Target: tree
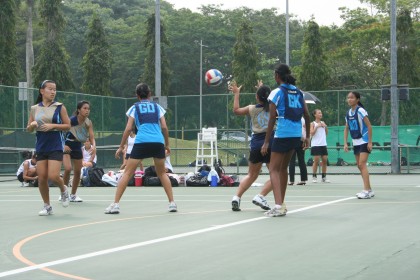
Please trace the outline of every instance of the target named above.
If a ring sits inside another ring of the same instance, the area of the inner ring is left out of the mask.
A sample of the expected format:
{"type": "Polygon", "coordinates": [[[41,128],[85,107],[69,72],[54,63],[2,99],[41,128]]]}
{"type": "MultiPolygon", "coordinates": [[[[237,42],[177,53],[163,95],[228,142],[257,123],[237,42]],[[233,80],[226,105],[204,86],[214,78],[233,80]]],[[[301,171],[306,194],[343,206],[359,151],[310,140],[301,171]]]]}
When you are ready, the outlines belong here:
{"type": "Polygon", "coordinates": [[[62,32],[65,25],[65,22],[62,10],[62,0],[40,0],[40,13],[46,33],[45,34],[45,40],[41,48],[40,53],[36,60],[33,70],[33,80],[35,84],[39,84],[46,79],[54,80],[57,84],[57,90],[70,90],[74,89],[74,85],[72,81],[70,71],[67,62],[69,57],[64,47],[64,42],[62,39],[62,32]]]}
{"type": "Polygon", "coordinates": [[[18,82],[18,65],[16,43],[16,13],[17,8],[15,0],[4,0],[1,5],[0,12],[0,80],[0,84],[12,86],[16,86],[18,82]]]}
{"type": "Polygon", "coordinates": [[[257,72],[257,48],[252,37],[253,33],[253,30],[249,22],[243,21],[241,24],[236,36],[236,41],[233,48],[233,60],[232,64],[233,76],[236,81],[238,85],[242,85],[242,92],[254,92],[256,83],[258,79],[257,72]]]}
{"type": "MultiPolygon", "coordinates": [[[[145,59],[144,68],[144,72],[142,76],[141,81],[147,83],[153,90],[155,87],[155,14],[153,14],[148,17],[147,22],[147,31],[144,44],[147,50],[147,55],[145,59]]],[[[170,72],[169,62],[168,58],[167,58],[164,45],[170,46],[170,43],[166,35],[165,28],[163,23],[161,20],[160,32],[161,38],[161,87],[162,95],[169,95],[170,78],[171,70],[170,72]]]]}
{"type": "Polygon", "coordinates": [[[111,71],[111,54],[105,32],[101,21],[97,15],[93,14],[91,22],[89,24],[89,29],[87,35],[87,51],[83,58],[81,65],[84,72],[82,90],[87,93],[91,94],[108,96],[111,95],[110,87],[111,71]]]}
{"type": "Polygon", "coordinates": [[[320,90],[324,90],[328,88],[329,80],[329,69],[328,69],[326,56],[324,55],[321,35],[318,24],[314,21],[310,20],[304,36],[304,40],[301,51],[302,53],[302,64],[298,71],[299,71],[299,83],[302,88],[313,91],[320,90]]]}
{"type": "Polygon", "coordinates": [[[416,35],[414,31],[411,16],[409,10],[403,10],[399,12],[397,19],[397,40],[398,48],[397,52],[398,64],[397,70],[398,76],[398,84],[408,84],[412,87],[416,87],[420,86],[420,69],[419,71],[420,60],[416,35]]]}

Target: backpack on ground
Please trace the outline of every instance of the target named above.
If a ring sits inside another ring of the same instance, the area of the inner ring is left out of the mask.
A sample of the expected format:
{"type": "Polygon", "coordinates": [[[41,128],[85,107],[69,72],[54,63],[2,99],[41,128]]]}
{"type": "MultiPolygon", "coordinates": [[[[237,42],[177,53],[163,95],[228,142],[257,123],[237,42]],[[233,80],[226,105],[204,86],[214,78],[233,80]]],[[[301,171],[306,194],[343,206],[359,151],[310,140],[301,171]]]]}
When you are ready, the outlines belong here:
{"type": "Polygon", "coordinates": [[[108,186],[108,184],[102,181],[102,177],[105,173],[103,169],[98,167],[93,167],[95,168],[89,168],[88,171],[88,176],[90,184],[90,186],[108,186]]]}

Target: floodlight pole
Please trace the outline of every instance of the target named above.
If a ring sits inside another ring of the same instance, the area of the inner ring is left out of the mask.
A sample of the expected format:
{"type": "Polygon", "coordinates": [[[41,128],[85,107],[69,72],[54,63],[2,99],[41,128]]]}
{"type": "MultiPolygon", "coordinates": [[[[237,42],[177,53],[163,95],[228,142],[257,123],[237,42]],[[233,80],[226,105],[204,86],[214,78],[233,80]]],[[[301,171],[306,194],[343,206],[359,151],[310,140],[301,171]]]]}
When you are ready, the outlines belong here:
{"type": "MultiPolygon", "coordinates": [[[[200,116],[199,125],[200,131],[202,128],[202,87],[203,87],[202,83],[203,79],[202,74],[203,76],[202,65],[202,59],[203,53],[202,51],[203,47],[207,47],[205,44],[204,46],[201,38],[199,45],[200,47],[200,90],[199,88],[200,95],[199,100],[200,106],[199,104],[200,110],[200,116]]],[[[197,40],[196,42],[198,43],[197,40]]]]}
{"type": "Polygon", "coordinates": [[[289,2],[290,1],[286,0],[286,64],[289,65],[289,2]]]}
{"type": "Polygon", "coordinates": [[[155,17],[155,96],[160,98],[161,94],[161,47],[160,49],[161,44],[160,37],[161,37],[160,28],[160,1],[156,0],[155,17]]]}
{"type": "Polygon", "coordinates": [[[391,32],[391,83],[390,87],[391,95],[391,173],[396,174],[400,173],[399,143],[398,135],[399,113],[399,98],[397,88],[397,54],[396,31],[396,0],[391,0],[391,16],[390,14],[391,29],[390,34],[391,32]]]}

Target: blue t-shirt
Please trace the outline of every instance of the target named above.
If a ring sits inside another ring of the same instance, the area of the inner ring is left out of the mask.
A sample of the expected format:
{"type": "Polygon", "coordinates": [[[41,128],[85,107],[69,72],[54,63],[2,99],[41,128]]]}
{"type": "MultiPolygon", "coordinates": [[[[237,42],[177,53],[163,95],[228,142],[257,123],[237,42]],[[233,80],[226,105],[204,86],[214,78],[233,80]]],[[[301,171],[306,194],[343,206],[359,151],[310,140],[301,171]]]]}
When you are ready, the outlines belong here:
{"type": "MultiPolygon", "coordinates": [[[[288,119],[284,118],[285,112],[285,95],[279,87],[273,90],[270,94],[268,98],[269,101],[275,104],[277,108],[276,107],[278,117],[277,126],[274,137],[277,138],[281,138],[302,137],[301,120],[295,121],[288,119]]],[[[294,85],[288,84],[282,84],[281,86],[292,90],[297,89],[294,85]]]]}
{"type": "Polygon", "coordinates": [[[143,100],[136,103],[131,107],[129,109],[126,114],[129,117],[133,117],[138,131],[137,132],[134,144],[145,143],[160,143],[164,144],[164,138],[161,129],[160,123],[160,119],[166,112],[159,104],[152,102],[148,100],[143,100]],[[138,110],[136,110],[135,106],[138,106],[138,110]],[[139,117],[137,112],[141,115],[139,117]]]}

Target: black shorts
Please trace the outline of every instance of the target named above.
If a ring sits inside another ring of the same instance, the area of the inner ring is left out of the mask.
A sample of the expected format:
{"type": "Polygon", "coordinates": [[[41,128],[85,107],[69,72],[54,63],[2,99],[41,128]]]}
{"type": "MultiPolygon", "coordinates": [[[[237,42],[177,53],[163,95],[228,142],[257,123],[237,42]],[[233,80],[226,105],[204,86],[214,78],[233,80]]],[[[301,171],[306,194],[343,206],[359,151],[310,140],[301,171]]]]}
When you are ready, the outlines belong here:
{"type": "Polygon", "coordinates": [[[48,160],[62,161],[63,159],[63,151],[59,150],[60,151],[41,152],[37,152],[36,157],[36,159],[37,161],[48,160]]]}
{"type": "Polygon", "coordinates": [[[301,145],[301,137],[290,137],[288,138],[274,138],[273,143],[271,147],[271,151],[273,152],[282,153],[286,153],[297,148],[301,145]]]}
{"type": "Polygon", "coordinates": [[[23,182],[24,181],[23,176],[23,172],[22,172],[18,175],[17,176],[17,180],[18,178],[19,182],[23,182]]]}
{"type": "Polygon", "coordinates": [[[66,141],[65,144],[66,145],[71,149],[71,152],[69,153],[65,153],[64,151],[64,154],[69,154],[71,158],[71,159],[75,159],[78,160],[83,159],[83,153],[81,148],[81,144],[80,142],[72,141],[66,141]]]}
{"type": "Polygon", "coordinates": [[[370,154],[371,152],[367,149],[367,145],[368,145],[366,142],[365,144],[353,146],[353,149],[354,155],[359,155],[361,153],[366,153],[370,154]]]}
{"type": "Polygon", "coordinates": [[[130,154],[126,153],[125,159],[128,160],[130,158],[130,154]]]}
{"type": "Polygon", "coordinates": [[[313,146],[315,147],[311,147],[311,155],[314,156],[323,156],[328,155],[327,146],[313,146]]]}
{"type": "Polygon", "coordinates": [[[268,152],[264,157],[261,153],[261,150],[259,149],[257,150],[250,150],[249,158],[248,159],[251,163],[255,164],[260,163],[269,163],[270,161],[271,150],[269,149],[268,148],[268,152]]]}
{"type": "Polygon", "coordinates": [[[137,143],[139,144],[134,144],[133,148],[130,154],[130,158],[135,159],[156,158],[165,158],[165,149],[164,144],[160,143],[137,143]]]}

